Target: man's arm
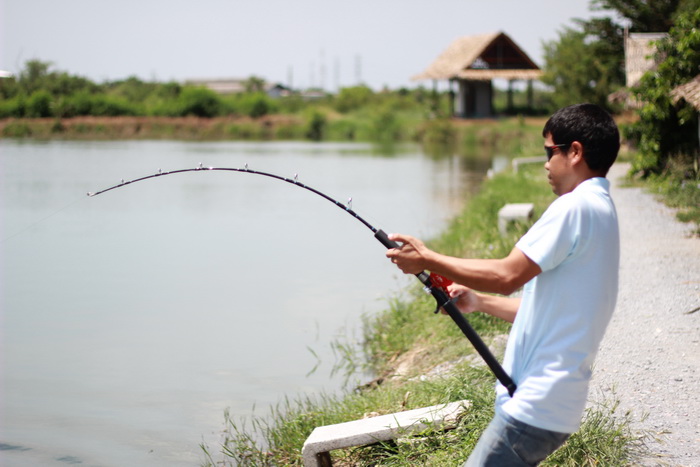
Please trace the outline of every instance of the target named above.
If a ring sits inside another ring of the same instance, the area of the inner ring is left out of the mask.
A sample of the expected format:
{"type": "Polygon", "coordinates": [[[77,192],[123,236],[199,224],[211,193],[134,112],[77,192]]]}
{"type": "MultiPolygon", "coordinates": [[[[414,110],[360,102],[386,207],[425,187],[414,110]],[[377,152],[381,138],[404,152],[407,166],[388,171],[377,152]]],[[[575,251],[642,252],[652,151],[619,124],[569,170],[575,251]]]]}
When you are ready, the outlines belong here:
{"type": "Polygon", "coordinates": [[[424,270],[428,270],[441,275],[457,283],[479,291],[509,295],[522,286],[541,272],[541,268],[521,251],[515,247],[507,257],[500,259],[468,259],[452,257],[437,253],[427,248],[419,239],[407,235],[393,234],[389,238],[402,244],[399,248],[389,249],[386,254],[404,273],[416,274],[424,270]]]}

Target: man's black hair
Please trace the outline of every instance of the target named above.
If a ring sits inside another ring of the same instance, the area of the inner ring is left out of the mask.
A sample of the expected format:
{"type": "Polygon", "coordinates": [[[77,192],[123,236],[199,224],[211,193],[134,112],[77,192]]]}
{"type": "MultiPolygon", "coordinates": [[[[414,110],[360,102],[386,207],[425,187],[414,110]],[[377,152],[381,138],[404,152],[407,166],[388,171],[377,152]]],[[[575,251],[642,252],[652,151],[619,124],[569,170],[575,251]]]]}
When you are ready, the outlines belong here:
{"type": "Polygon", "coordinates": [[[597,105],[585,103],[573,105],[560,109],[552,115],[545,125],[542,133],[545,138],[550,133],[554,144],[570,144],[577,140],[583,146],[584,158],[589,168],[605,176],[616,159],[620,145],[620,138],[617,126],[609,113],[597,105]]]}

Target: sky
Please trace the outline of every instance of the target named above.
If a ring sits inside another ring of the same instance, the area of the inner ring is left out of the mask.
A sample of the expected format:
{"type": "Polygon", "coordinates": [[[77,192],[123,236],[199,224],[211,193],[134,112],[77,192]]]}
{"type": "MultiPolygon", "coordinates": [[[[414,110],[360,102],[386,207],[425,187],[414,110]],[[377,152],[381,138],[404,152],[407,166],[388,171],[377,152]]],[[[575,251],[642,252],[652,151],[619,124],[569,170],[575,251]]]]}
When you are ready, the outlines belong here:
{"type": "Polygon", "coordinates": [[[501,31],[507,33],[539,66],[543,64],[543,41],[554,41],[566,26],[573,26],[572,18],[588,18],[602,15],[589,9],[589,0],[203,0],[0,0],[0,69],[17,74],[28,60],[36,59],[53,63],[53,69],[89,78],[97,82],[120,80],[132,76],[148,81],[182,81],[193,79],[258,77],[297,88],[320,87],[330,91],[363,83],[375,89],[424,86],[431,86],[430,82],[415,82],[410,78],[423,70],[455,39],[461,36],[501,31]]]}

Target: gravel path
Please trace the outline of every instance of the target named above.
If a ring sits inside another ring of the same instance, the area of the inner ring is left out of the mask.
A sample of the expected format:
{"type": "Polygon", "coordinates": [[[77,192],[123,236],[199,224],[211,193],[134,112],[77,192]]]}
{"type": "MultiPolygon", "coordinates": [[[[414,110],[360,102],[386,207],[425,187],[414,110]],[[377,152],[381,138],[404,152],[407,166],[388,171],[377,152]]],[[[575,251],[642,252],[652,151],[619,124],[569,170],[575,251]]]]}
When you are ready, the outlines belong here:
{"type": "Polygon", "coordinates": [[[630,410],[634,419],[633,427],[653,435],[646,443],[651,452],[637,465],[652,466],[700,466],[700,309],[700,239],[689,236],[692,226],[678,222],[671,210],[640,189],[620,186],[620,179],[630,166],[616,163],[608,177],[613,183],[612,195],[617,207],[621,234],[620,286],[617,306],[597,359],[590,393],[592,401],[619,400],[621,413],[630,410]]]}

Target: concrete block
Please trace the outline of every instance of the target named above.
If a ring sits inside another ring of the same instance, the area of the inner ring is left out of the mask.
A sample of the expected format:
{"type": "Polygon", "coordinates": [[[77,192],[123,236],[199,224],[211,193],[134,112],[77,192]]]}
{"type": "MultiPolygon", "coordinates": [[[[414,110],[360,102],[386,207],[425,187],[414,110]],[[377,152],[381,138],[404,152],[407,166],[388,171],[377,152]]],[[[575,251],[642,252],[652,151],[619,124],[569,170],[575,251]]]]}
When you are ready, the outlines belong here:
{"type": "Polygon", "coordinates": [[[428,428],[437,429],[447,429],[454,426],[460,414],[470,407],[471,401],[464,400],[456,402],[417,409],[315,428],[304,444],[302,451],[304,467],[327,467],[331,465],[329,452],[336,449],[372,444],[423,431],[428,428]]]}
{"type": "Polygon", "coordinates": [[[498,211],[498,228],[501,235],[506,235],[507,229],[508,222],[518,220],[525,221],[530,220],[534,212],[534,205],[531,203],[514,203],[510,204],[507,204],[498,211]]]}
{"type": "Polygon", "coordinates": [[[535,157],[528,157],[516,158],[512,160],[513,173],[517,173],[520,166],[526,164],[540,163],[543,164],[547,162],[546,156],[537,156],[535,157]]]}

